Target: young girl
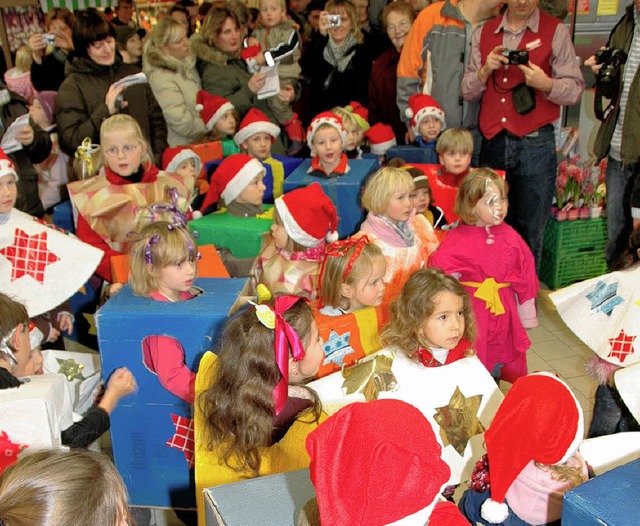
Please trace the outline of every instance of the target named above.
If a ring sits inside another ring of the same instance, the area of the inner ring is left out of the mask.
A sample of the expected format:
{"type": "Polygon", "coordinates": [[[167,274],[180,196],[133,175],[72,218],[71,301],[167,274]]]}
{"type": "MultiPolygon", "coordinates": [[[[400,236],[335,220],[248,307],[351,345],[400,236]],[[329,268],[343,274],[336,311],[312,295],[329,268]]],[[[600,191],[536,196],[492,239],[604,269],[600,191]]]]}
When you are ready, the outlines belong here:
{"type": "Polygon", "coordinates": [[[343,126],[346,132],[346,141],[344,145],[344,152],[349,159],[362,159],[362,146],[364,138],[364,133],[369,129],[369,125],[362,117],[358,116],[347,108],[335,107],[330,111],[341,118],[343,126]]]}
{"type": "Polygon", "coordinates": [[[457,280],[438,269],[431,268],[418,270],[409,278],[398,297],[391,306],[391,319],[389,324],[381,335],[381,341],[384,346],[394,346],[411,358],[422,363],[425,367],[435,367],[452,363],[460,359],[474,354],[471,348],[475,338],[475,323],[469,296],[457,280]]]}
{"type": "Polygon", "coordinates": [[[308,186],[294,190],[276,199],[275,204],[274,222],[271,228],[271,237],[265,240],[254,269],[254,275],[257,283],[265,285],[274,296],[281,294],[296,294],[313,300],[317,293],[320,265],[325,253],[325,241],[332,242],[338,240],[336,208],[317,182],[308,186]]]}
{"type": "Polygon", "coordinates": [[[67,186],[73,203],[78,212],[76,233],[80,239],[103,250],[104,256],[96,272],[103,279],[111,282],[110,258],[114,255],[127,252],[129,247],[128,234],[135,230],[136,210],[154,202],[167,200],[168,188],[176,188],[184,203],[188,203],[194,188],[194,178],[182,178],[174,174],[161,172],[153,165],[149,148],[136,121],[128,115],[117,114],[104,121],[100,131],[101,154],[103,165],[99,175],[87,180],[73,182],[67,186]]]}
{"type": "Polygon", "coordinates": [[[28,45],[23,44],[16,50],[15,61],[15,66],[4,73],[4,78],[7,88],[31,102],[33,99],[35,92],[31,79],[31,65],[33,61],[31,50],[28,45]]]}
{"type": "MultiPolygon", "coordinates": [[[[139,239],[132,247],[130,254],[130,270],[129,283],[135,295],[149,297],[157,301],[166,302],[176,302],[188,300],[197,295],[197,289],[192,288],[196,275],[198,254],[196,244],[186,228],[164,221],[159,221],[147,226],[141,231],[139,239]]],[[[195,389],[195,373],[189,369],[185,362],[184,350],[178,341],[168,336],[150,336],[143,341],[143,352],[145,365],[157,375],[162,386],[170,392],[193,405],[195,389]]]]}
{"type": "Polygon", "coordinates": [[[220,450],[220,456],[228,466],[256,476],[260,467],[261,449],[280,440],[300,413],[313,408],[319,416],[318,400],[311,391],[296,385],[314,376],[325,357],[311,308],[301,297],[284,295],[277,298],[272,303],[250,306],[227,322],[219,343],[217,372],[210,387],[199,397],[198,409],[208,424],[204,435],[209,450],[220,450]]]}
{"type": "Polygon", "coordinates": [[[517,378],[527,374],[526,352],[531,344],[525,329],[537,326],[535,300],[539,287],[532,253],[518,233],[504,221],[508,208],[505,181],[491,169],[482,168],[474,171],[464,178],[458,190],[455,211],[463,223],[454,229],[449,231],[442,244],[430,260],[430,265],[438,267],[458,278],[472,297],[473,306],[478,327],[478,336],[475,346],[478,357],[495,378],[512,382],[517,378]]]}
{"type": "Polygon", "coordinates": [[[355,311],[364,307],[377,307],[382,303],[385,287],[383,280],[386,269],[386,260],[379,247],[368,240],[367,236],[359,236],[335,242],[327,246],[320,273],[319,298],[323,306],[319,313],[330,316],[337,316],[355,311]]]}
{"type": "Polygon", "coordinates": [[[200,111],[201,117],[209,133],[198,142],[223,141],[223,147],[225,157],[231,154],[240,153],[240,150],[233,140],[239,121],[239,116],[232,103],[222,97],[200,90],[197,95],[196,102],[196,110],[200,111]]]}
{"type": "Polygon", "coordinates": [[[387,267],[384,281],[386,285],[385,300],[390,302],[396,297],[411,274],[426,265],[429,255],[438,247],[438,241],[432,228],[424,216],[415,214],[413,203],[414,181],[407,171],[398,168],[386,167],[375,173],[368,181],[362,198],[362,204],[368,212],[367,218],[362,224],[360,232],[366,234],[374,243],[380,247],[387,261],[387,267]]]}

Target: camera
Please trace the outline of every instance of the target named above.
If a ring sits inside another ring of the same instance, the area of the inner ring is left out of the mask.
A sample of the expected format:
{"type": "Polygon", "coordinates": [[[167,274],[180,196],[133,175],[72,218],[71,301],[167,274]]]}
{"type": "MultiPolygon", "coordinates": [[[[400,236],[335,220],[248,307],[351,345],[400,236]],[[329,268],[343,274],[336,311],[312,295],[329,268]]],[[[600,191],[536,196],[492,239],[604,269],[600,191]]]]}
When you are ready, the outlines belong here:
{"type": "Polygon", "coordinates": [[[600,95],[608,99],[613,99],[617,97],[620,88],[621,66],[627,61],[627,55],[623,50],[607,48],[597,51],[595,56],[596,64],[603,64],[597,75],[596,80],[596,87],[600,95]]]}
{"type": "Polygon", "coordinates": [[[326,16],[326,20],[327,24],[326,23],[327,28],[336,28],[341,26],[341,15],[337,14],[329,14],[326,16]]]}
{"type": "Polygon", "coordinates": [[[508,58],[509,65],[527,65],[529,61],[529,55],[528,51],[524,50],[510,50],[506,49],[502,51],[502,55],[508,58]]]}
{"type": "Polygon", "coordinates": [[[43,34],[43,39],[46,45],[49,46],[53,46],[55,43],[56,39],[56,35],[51,33],[47,33],[43,34]]]}

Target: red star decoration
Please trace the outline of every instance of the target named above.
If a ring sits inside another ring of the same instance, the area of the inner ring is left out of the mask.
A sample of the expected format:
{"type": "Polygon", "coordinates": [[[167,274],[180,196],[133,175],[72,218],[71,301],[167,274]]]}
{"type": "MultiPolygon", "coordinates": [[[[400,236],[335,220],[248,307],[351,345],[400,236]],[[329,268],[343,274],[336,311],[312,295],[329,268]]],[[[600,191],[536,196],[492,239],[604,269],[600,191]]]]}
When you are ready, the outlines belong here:
{"type": "Polygon", "coordinates": [[[14,281],[25,275],[29,275],[39,282],[43,283],[46,266],[61,259],[47,249],[47,233],[46,231],[30,236],[20,228],[16,228],[15,232],[14,241],[12,245],[0,249],[0,254],[2,255],[12,263],[12,270],[11,281],[14,281]]]}
{"type": "Polygon", "coordinates": [[[2,431],[0,434],[0,474],[2,474],[6,468],[17,462],[19,453],[28,446],[14,443],[10,440],[6,432],[2,431]]]}
{"type": "Polygon", "coordinates": [[[611,347],[611,351],[607,357],[613,357],[619,359],[622,364],[627,357],[635,352],[633,343],[637,336],[636,335],[632,336],[625,333],[624,329],[622,329],[617,337],[608,339],[611,347]]]}
{"type": "Polygon", "coordinates": [[[193,468],[194,462],[194,435],[193,420],[191,419],[174,414],[170,414],[176,430],[175,434],[166,442],[166,446],[183,451],[186,460],[190,469],[193,468]]]}

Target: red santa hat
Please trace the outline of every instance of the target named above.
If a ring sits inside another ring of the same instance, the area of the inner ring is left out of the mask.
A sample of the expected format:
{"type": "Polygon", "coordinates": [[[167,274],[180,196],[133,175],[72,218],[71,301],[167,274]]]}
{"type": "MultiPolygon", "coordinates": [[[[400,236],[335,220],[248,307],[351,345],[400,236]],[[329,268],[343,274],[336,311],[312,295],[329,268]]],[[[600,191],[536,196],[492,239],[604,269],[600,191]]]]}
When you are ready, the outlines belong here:
{"type": "Polygon", "coordinates": [[[409,106],[405,111],[406,116],[412,120],[410,122],[413,133],[417,135],[419,134],[418,128],[421,120],[428,116],[432,116],[441,121],[443,131],[446,127],[444,111],[433,97],[429,95],[419,93],[411,95],[408,102],[409,106]]]}
{"type": "Polygon", "coordinates": [[[369,140],[371,153],[378,155],[386,155],[390,148],[391,148],[397,144],[395,134],[392,127],[388,125],[380,123],[377,123],[368,130],[365,135],[369,140]]]}
{"type": "Polygon", "coordinates": [[[311,122],[307,130],[307,143],[310,149],[312,148],[313,137],[320,126],[325,125],[331,126],[337,130],[341,138],[343,145],[346,143],[347,133],[343,125],[342,119],[337,115],[329,111],[325,111],[315,116],[311,122]]]}
{"type": "Polygon", "coordinates": [[[310,477],[315,487],[321,524],[364,526],[390,524],[425,509],[426,517],[419,524],[426,523],[442,489],[450,477],[450,469],[441,457],[442,450],[427,419],[417,408],[401,400],[381,399],[368,402],[355,402],[343,408],[324,422],[307,437],[306,447],[310,457],[310,477]]]}
{"type": "Polygon", "coordinates": [[[1,148],[0,151],[0,178],[4,177],[8,175],[12,175],[15,177],[15,181],[18,181],[19,177],[17,172],[13,163],[7,156],[1,148]]]}
{"type": "Polygon", "coordinates": [[[195,109],[200,112],[201,117],[205,124],[208,130],[211,130],[219,119],[227,112],[234,109],[234,106],[227,100],[222,97],[210,94],[204,90],[200,90],[197,94],[195,109]]]}
{"type": "Polygon", "coordinates": [[[484,436],[489,463],[491,495],[481,506],[481,516],[490,523],[502,523],[508,517],[508,506],[503,502],[508,489],[529,462],[534,461],[549,465],[565,463],[572,456],[583,439],[584,431],[583,413],[580,404],[568,386],[562,380],[550,373],[538,372],[518,379],[511,387],[484,436]]]}
{"type": "Polygon", "coordinates": [[[182,162],[191,159],[193,159],[195,163],[195,167],[196,175],[199,174],[203,166],[202,160],[200,158],[193,150],[183,147],[175,147],[173,148],[169,147],[164,150],[162,157],[162,164],[163,170],[171,173],[175,173],[182,162]]]}
{"type": "Polygon", "coordinates": [[[232,155],[224,159],[212,175],[208,190],[200,211],[204,213],[208,207],[217,202],[222,198],[227,205],[235,200],[242,192],[253,180],[258,175],[265,172],[264,166],[256,159],[246,154],[241,153],[232,155]]]}
{"type": "Polygon", "coordinates": [[[288,236],[295,242],[306,247],[315,247],[323,241],[332,242],[338,240],[337,225],[338,220],[335,206],[323,191],[319,183],[314,182],[306,187],[296,189],[283,195],[275,200],[275,207],[281,219],[288,236]]]}
{"type": "Polygon", "coordinates": [[[259,44],[257,44],[241,49],[241,58],[244,60],[248,60],[255,59],[261,51],[261,47],[259,44]]]}
{"type": "Polygon", "coordinates": [[[234,137],[234,141],[238,146],[255,134],[261,132],[269,134],[272,138],[272,142],[280,135],[280,127],[270,121],[266,115],[261,110],[251,107],[242,120],[238,130],[234,137]]]}

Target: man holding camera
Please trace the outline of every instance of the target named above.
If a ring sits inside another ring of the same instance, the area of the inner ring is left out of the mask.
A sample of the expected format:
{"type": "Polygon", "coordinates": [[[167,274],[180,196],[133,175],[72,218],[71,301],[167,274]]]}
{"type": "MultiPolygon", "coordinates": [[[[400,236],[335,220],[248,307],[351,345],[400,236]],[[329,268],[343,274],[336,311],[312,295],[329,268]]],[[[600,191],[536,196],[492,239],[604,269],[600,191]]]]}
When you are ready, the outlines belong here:
{"type": "Polygon", "coordinates": [[[505,14],[487,22],[473,34],[471,56],[462,82],[462,92],[466,101],[480,99],[479,125],[483,136],[480,165],[506,170],[510,190],[509,197],[510,203],[507,220],[522,236],[532,250],[538,267],[541,259],[543,233],[550,211],[554,193],[557,166],[553,123],[560,116],[560,106],[574,104],[580,99],[585,83],[579,68],[569,32],[560,20],[540,11],[538,7],[539,0],[508,0],[505,14]]]}
{"type": "Polygon", "coordinates": [[[608,241],[605,253],[608,265],[612,266],[625,249],[633,226],[640,227],[640,77],[638,73],[640,62],[640,0],[634,0],[623,17],[613,29],[606,50],[599,52],[599,61],[593,55],[584,64],[591,67],[597,76],[596,89],[596,104],[600,104],[601,96],[609,95],[601,92],[610,79],[618,75],[622,82],[619,91],[613,94],[610,106],[603,111],[602,123],[598,131],[594,146],[595,154],[599,161],[608,155],[607,170],[606,174],[608,241]],[[609,73],[603,76],[603,69],[609,73]],[[627,60],[617,58],[623,56],[627,60]]]}

